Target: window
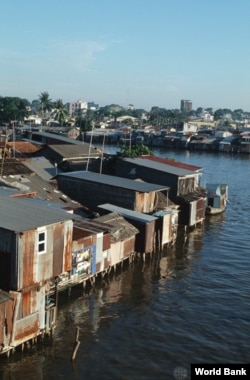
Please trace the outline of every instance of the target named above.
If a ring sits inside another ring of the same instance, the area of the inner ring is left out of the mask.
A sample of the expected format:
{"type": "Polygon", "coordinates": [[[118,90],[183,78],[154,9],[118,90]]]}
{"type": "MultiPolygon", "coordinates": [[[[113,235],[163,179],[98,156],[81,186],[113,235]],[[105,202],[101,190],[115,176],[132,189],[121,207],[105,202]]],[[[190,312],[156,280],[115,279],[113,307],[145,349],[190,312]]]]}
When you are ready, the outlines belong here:
{"type": "Polygon", "coordinates": [[[41,254],[46,252],[46,230],[41,230],[39,231],[38,229],[38,254],[41,254]]]}

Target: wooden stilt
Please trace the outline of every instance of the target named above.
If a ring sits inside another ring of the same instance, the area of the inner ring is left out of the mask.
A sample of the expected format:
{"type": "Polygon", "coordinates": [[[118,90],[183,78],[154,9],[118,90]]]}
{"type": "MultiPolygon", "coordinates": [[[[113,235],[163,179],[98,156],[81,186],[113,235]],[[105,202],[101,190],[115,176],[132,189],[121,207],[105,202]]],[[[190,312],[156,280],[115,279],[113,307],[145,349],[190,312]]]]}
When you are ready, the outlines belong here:
{"type": "Polygon", "coordinates": [[[72,361],[75,360],[75,359],[77,352],[78,349],[80,344],[79,337],[79,327],[76,327],[76,335],[75,339],[74,346],[71,358],[72,361]]]}

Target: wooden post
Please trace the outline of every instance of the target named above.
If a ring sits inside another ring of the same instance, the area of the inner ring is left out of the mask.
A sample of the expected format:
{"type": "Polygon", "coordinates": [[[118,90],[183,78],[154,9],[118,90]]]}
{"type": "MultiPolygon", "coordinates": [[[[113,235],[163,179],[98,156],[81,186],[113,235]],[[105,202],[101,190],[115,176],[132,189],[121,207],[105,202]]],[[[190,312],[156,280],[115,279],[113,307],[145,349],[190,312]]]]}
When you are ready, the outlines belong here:
{"type": "Polygon", "coordinates": [[[71,358],[72,361],[75,360],[75,359],[77,352],[78,349],[80,344],[79,337],[79,328],[77,325],[76,330],[76,335],[75,339],[74,346],[71,358]]]}

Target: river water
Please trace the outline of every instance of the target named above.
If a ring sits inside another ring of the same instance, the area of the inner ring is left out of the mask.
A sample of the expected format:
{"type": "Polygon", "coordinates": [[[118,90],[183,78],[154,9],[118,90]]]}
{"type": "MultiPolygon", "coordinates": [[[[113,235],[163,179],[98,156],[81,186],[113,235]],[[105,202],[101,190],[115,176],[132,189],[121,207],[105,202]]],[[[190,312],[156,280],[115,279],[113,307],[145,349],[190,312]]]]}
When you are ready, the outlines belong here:
{"type": "Polygon", "coordinates": [[[174,247],[154,255],[144,263],[136,262],[116,272],[113,276],[86,292],[81,289],[74,289],[70,295],[60,294],[57,327],[53,339],[40,343],[24,353],[15,352],[9,359],[0,357],[0,380],[37,380],[62,379],[87,380],[170,379],[188,379],[190,364],[199,362],[214,363],[250,363],[250,219],[250,155],[230,155],[208,153],[154,149],[154,154],[203,167],[204,182],[229,184],[229,202],[226,213],[206,219],[203,226],[188,234],[186,238],[181,236],[174,247]],[[75,337],[76,326],[79,326],[79,338],[81,342],[75,359],[72,363],[71,358],[75,337]]]}

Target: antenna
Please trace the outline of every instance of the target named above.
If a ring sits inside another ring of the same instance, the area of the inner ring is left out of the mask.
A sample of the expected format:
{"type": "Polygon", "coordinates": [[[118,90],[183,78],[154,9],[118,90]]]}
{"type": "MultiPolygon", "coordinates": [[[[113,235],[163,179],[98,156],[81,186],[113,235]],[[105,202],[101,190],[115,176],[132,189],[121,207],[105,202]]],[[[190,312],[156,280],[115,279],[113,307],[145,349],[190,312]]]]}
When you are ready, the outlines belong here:
{"type": "Polygon", "coordinates": [[[6,130],[5,128],[6,132],[5,141],[3,154],[2,158],[1,173],[1,177],[3,177],[3,170],[4,160],[5,154],[7,143],[7,124],[6,126],[6,130]]]}
{"type": "Polygon", "coordinates": [[[90,141],[89,147],[88,158],[86,167],[86,171],[88,171],[89,163],[90,158],[91,150],[93,135],[94,123],[92,122],[91,138],[90,141]]]}

